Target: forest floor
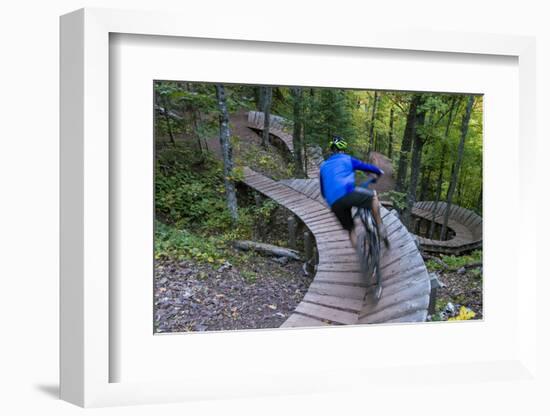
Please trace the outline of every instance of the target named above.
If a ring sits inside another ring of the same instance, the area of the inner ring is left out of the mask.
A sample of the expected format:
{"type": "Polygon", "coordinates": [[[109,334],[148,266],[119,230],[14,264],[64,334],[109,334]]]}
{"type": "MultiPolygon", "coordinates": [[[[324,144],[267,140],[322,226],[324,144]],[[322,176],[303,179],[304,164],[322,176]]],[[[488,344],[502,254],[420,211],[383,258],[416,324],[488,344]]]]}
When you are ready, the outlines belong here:
{"type": "Polygon", "coordinates": [[[280,326],[294,310],[305,294],[311,282],[311,277],[303,275],[301,262],[259,256],[255,256],[248,261],[234,265],[229,262],[216,266],[188,260],[161,259],[156,261],[155,298],[155,332],[177,332],[273,328],[280,326]]]}
{"type": "Polygon", "coordinates": [[[437,273],[438,278],[444,286],[438,289],[436,304],[436,312],[430,320],[446,320],[459,312],[461,306],[468,308],[476,314],[471,319],[483,319],[483,277],[482,268],[474,268],[466,270],[461,270],[462,266],[481,261],[481,250],[469,254],[458,256],[438,256],[442,261],[453,266],[453,271],[446,270],[432,260],[427,260],[426,265],[430,273],[437,273]],[[452,311],[449,310],[448,304],[452,304],[452,311]]]}
{"type": "MultiPolygon", "coordinates": [[[[274,328],[281,326],[305,295],[313,276],[304,274],[301,262],[272,257],[265,257],[252,252],[242,252],[226,246],[223,256],[228,260],[221,265],[197,261],[190,258],[178,259],[164,256],[155,260],[154,309],[155,331],[159,333],[274,328]]],[[[271,144],[265,150],[261,145],[261,137],[247,126],[247,111],[241,111],[229,115],[235,165],[246,165],[275,179],[289,178],[293,175],[288,161],[279,149],[271,144]]],[[[277,206],[269,217],[254,224],[254,240],[282,246],[287,244],[286,218],[292,213],[283,207],[277,206]]],[[[218,136],[206,140],[209,150],[221,158],[221,150],[218,136]]],[[[298,249],[303,248],[303,239],[299,233],[297,240],[298,249]]]]}

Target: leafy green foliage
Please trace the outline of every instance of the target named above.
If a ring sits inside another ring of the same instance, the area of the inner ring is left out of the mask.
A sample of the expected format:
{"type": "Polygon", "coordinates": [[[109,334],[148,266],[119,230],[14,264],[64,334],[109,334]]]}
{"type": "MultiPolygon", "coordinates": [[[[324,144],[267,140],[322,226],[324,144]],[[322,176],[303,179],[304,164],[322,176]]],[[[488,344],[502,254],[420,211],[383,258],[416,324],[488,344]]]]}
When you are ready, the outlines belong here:
{"type": "Polygon", "coordinates": [[[165,256],[183,259],[190,258],[200,262],[217,263],[222,263],[225,261],[224,254],[225,243],[223,239],[213,236],[206,238],[202,236],[196,235],[186,230],[180,230],[157,221],[155,229],[155,257],[158,258],[165,256]]]}
{"type": "MultiPolygon", "coordinates": [[[[169,148],[157,152],[155,187],[156,227],[155,242],[155,255],[182,258],[190,258],[200,262],[217,263],[229,258],[236,262],[245,258],[245,254],[237,255],[230,248],[231,241],[238,239],[250,239],[256,224],[268,224],[278,205],[272,200],[266,198],[258,208],[254,203],[246,205],[246,198],[242,198],[243,205],[239,209],[239,218],[237,224],[232,224],[226,204],[221,162],[207,154],[200,154],[188,148],[179,147],[169,148]]],[[[242,169],[236,169],[235,176],[242,175],[242,169]]]]}
{"type": "Polygon", "coordinates": [[[157,154],[155,186],[155,203],[157,218],[161,218],[168,223],[181,227],[188,226],[192,228],[205,224],[213,231],[218,231],[227,228],[231,223],[224,199],[224,193],[222,167],[218,160],[208,155],[199,155],[187,148],[167,149],[157,154]]]}
{"type": "MultiPolygon", "coordinates": [[[[472,263],[481,262],[482,260],[482,250],[476,250],[469,254],[459,256],[447,255],[442,256],[441,259],[447,266],[454,269],[458,269],[472,263]]],[[[425,263],[429,271],[438,271],[445,270],[444,266],[431,259],[430,259],[425,263]]]]}
{"type": "Polygon", "coordinates": [[[403,210],[406,207],[407,203],[406,198],[407,194],[405,193],[394,191],[389,191],[388,194],[392,203],[394,207],[395,208],[399,211],[403,210]]]}

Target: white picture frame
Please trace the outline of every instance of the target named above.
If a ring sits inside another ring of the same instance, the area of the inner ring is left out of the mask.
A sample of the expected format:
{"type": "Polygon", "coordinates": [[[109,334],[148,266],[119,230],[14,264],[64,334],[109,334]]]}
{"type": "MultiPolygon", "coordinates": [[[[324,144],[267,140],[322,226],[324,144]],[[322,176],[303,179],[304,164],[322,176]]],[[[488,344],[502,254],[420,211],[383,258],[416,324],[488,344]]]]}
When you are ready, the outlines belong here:
{"type": "Polygon", "coordinates": [[[390,383],[397,377],[410,383],[415,379],[423,383],[446,369],[451,369],[455,377],[466,379],[474,374],[472,382],[498,379],[536,382],[536,319],[536,275],[534,254],[524,249],[526,241],[535,241],[536,219],[533,215],[520,215],[519,243],[523,285],[517,291],[518,315],[513,318],[519,322],[515,353],[505,360],[462,363],[444,361],[437,365],[420,363],[413,369],[371,367],[368,375],[358,379],[355,369],[323,370],[306,374],[269,374],[269,380],[232,383],[232,374],[223,374],[215,381],[197,378],[177,381],[126,382],[110,383],[110,366],[117,358],[109,348],[110,297],[109,222],[109,35],[114,33],[246,41],[280,42],[282,48],[290,44],[437,52],[441,54],[503,55],[517,58],[519,69],[519,135],[522,145],[519,151],[520,180],[519,193],[526,205],[535,193],[523,174],[535,148],[535,40],[528,37],[463,33],[444,33],[392,30],[383,32],[376,29],[338,34],[312,30],[303,35],[291,30],[278,33],[270,25],[245,35],[234,35],[229,26],[208,24],[186,20],[186,26],[180,25],[183,17],[176,14],[98,9],[83,9],[62,17],[61,22],[61,338],[61,398],[84,407],[189,400],[198,398],[235,397],[274,394],[311,393],[351,388],[358,380],[369,388],[390,383]]]}

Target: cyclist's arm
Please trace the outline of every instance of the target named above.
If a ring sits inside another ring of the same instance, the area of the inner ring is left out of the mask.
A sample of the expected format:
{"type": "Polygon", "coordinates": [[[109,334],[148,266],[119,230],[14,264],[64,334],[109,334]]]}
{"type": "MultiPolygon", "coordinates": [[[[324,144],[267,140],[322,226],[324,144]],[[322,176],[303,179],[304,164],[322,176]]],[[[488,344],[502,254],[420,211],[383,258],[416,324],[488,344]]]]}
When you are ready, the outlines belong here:
{"type": "Polygon", "coordinates": [[[352,168],[355,170],[360,170],[366,172],[370,172],[374,173],[378,175],[382,175],[383,171],[377,167],[377,166],[366,163],[352,157],[351,159],[352,163],[352,168]]]}

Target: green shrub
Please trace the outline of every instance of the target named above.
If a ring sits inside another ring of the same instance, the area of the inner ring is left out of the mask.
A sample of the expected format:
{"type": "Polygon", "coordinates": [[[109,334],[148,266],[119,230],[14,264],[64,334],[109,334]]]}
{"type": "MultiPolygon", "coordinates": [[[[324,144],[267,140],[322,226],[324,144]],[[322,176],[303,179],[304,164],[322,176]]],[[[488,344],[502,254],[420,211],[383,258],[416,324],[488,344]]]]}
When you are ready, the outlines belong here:
{"type": "MultiPolygon", "coordinates": [[[[464,266],[470,264],[482,261],[482,250],[476,250],[469,254],[459,256],[447,255],[442,256],[441,259],[445,264],[451,268],[455,269],[459,269],[464,266]]],[[[426,262],[427,269],[431,271],[440,270],[445,270],[444,266],[429,258],[426,262]]],[[[478,270],[479,276],[482,273],[478,270]]]]}
{"type": "Polygon", "coordinates": [[[158,221],[155,224],[155,258],[168,257],[172,257],[180,259],[192,259],[199,262],[212,263],[223,263],[225,260],[225,242],[221,239],[217,237],[208,237],[196,235],[184,229],[178,229],[172,226],[168,226],[158,221]]]}
{"type": "Polygon", "coordinates": [[[226,229],[231,225],[230,217],[226,207],[222,168],[221,163],[208,154],[201,154],[188,149],[174,148],[162,152],[157,155],[155,186],[155,206],[157,218],[169,224],[175,225],[179,228],[201,229],[204,225],[213,232],[226,229]]]}

